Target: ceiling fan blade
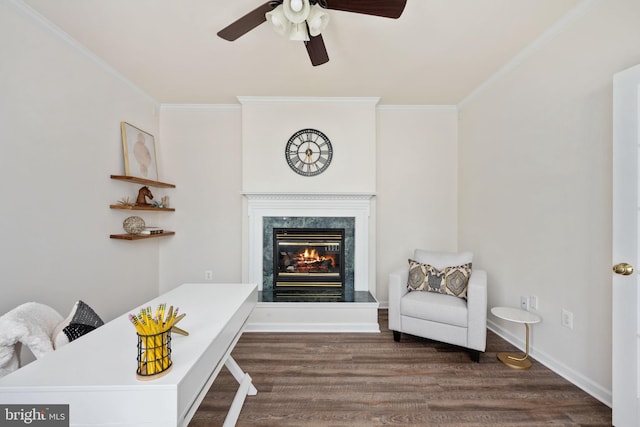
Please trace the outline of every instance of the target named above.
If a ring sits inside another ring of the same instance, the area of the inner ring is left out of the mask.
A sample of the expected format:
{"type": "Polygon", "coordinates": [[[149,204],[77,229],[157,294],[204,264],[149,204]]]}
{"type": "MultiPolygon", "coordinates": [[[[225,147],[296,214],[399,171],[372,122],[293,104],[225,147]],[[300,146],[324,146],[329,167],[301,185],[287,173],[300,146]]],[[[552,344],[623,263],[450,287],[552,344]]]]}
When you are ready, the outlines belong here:
{"type": "Polygon", "coordinates": [[[217,33],[218,36],[229,41],[233,41],[266,21],[265,14],[273,9],[278,2],[269,1],[265,3],[237,20],[217,33]]]}
{"type": "Polygon", "coordinates": [[[321,34],[317,36],[311,36],[309,41],[305,41],[305,46],[309,55],[312,65],[315,66],[321,65],[329,61],[329,57],[321,34]]]}
{"type": "Polygon", "coordinates": [[[319,4],[328,9],[378,16],[396,19],[400,17],[405,7],[407,0],[319,0],[319,4]]]}

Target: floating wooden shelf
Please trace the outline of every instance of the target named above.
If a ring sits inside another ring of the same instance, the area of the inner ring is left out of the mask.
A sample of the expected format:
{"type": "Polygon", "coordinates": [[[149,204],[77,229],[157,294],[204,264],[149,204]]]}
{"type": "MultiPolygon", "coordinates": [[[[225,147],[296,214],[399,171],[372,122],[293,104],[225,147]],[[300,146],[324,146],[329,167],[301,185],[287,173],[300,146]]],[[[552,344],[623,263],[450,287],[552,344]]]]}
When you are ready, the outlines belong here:
{"type": "MultiPolygon", "coordinates": [[[[136,177],[119,175],[110,175],[111,179],[129,182],[130,183],[139,184],[147,186],[167,188],[173,188],[177,187],[173,184],[136,177]]],[[[130,240],[128,241],[171,236],[176,233],[172,231],[164,231],[163,233],[146,235],[140,234],[136,235],[128,234],[111,234],[110,239],[130,240]]],[[[176,211],[174,208],[160,208],[152,206],[130,206],[115,204],[111,204],[109,208],[113,209],[135,211],[147,211],[170,212],[176,211]]]]}
{"type": "Polygon", "coordinates": [[[171,236],[176,233],[172,231],[164,231],[163,233],[146,235],[138,234],[139,235],[125,234],[114,234],[110,235],[110,239],[133,240],[140,240],[145,239],[162,237],[171,236]]]}
{"type": "Polygon", "coordinates": [[[111,175],[111,179],[125,181],[145,185],[156,187],[171,188],[177,187],[173,184],[141,178],[129,176],[111,175]]]}
{"type": "Polygon", "coordinates": [[[171,212],[175,211],[175,208],[159,208],[151,206],[135,206],[117,205],[113,205],[113,204],[109,206],[111,209],[132,210],[156,211],[160,211],[171,212]]]}

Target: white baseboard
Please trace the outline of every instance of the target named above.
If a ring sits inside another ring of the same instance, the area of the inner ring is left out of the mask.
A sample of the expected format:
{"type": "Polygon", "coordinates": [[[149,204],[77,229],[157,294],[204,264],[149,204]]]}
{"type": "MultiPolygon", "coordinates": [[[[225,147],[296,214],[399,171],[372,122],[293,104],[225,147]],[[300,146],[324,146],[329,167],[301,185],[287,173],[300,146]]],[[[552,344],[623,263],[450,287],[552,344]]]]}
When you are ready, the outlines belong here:
{"type": "MultiPolygon", "coordinates": [[[[530,345],[529,355],[537,361],[589,394],[606,405],[612,408],[612,397],[611,390],[608,390],[579,373],[545,353],[537,350],[530,345]]],[[[487,320],[487,328],[511,344],[524,351],[526,345],[523,339],[514,335],[510,332],[490,320],[487,320]]]]}
{"type": "Polygon", "coordinates": [[[246,332],[283,332],[306,333],[380,333],[378,324],[366,323],[298,323],[254,323],[248,322],[244,330],[246,332]]]}

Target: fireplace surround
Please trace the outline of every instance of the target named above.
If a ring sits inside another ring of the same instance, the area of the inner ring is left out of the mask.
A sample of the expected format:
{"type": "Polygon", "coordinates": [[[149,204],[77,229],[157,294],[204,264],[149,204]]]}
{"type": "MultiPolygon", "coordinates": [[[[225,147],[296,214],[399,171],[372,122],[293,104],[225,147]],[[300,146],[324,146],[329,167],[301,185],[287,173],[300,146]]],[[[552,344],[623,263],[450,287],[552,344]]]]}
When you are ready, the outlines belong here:
{"type": "Polygon", "coordinates": [[[351,194],[245,193],[244,206],[247,218],[242,230],[246,244],[243,260],[243,282],[258,283],[259,292],[258,303],[247,324],[246,330],[257,332],[379,332],[377,317],[378,303],[375,298],[375,258],[374,254],[375,232],[374,222],[371,218],[373,194],[351,194]],[[274,291],[273,230],[282,228],[315,229],[344,229],[344,290],[339,298],[316,290],[311,298],[288,295],[282,296],[274,291]]]}
{"type": "Polygon", "coordinates": [[[246,281],[259,284],[259,291],[273,291],[273,269],[272,238],[273,228],[345,228],[345,292],[358,291],[371,292],[375,297],[375,283],[371,283],[371,275],[375,270],[370,251],[370,237],[373,231],[370,226],[370,214],[372,194],[301,194],[245,193],[248,222],[246,229],[248,246],[247,255],[244,259],[244,272],[246,281]]]}

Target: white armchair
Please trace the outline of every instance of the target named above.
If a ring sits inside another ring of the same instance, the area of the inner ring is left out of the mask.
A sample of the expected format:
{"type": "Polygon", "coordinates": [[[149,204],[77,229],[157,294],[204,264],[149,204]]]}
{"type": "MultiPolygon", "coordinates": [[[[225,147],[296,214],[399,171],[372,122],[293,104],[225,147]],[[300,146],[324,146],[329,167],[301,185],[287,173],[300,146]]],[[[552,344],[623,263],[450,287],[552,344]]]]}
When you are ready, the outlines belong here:
{"type": "MultiPolygon", "coordinates": [[[[395,341],[400,341],[402,332],[413,335],[463,347],[470,349],[472,358],[475,362],[479,362],[480,352],[484,352],[486,348],[487,288],[486,271],[472,269],[469,277],[466,299],[451,295],[424,291],[409,291],[407,286],[409,269],[409,265],[389,275],[389,320],[389,329],[393,331],[395,341]]],[[[454,253],[432,252],[416,249],[413,260],[442,270],[446,267],[463,265],[472,261],[472,253],[468,252],[454,253]]]]}

